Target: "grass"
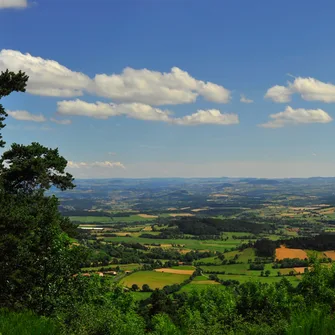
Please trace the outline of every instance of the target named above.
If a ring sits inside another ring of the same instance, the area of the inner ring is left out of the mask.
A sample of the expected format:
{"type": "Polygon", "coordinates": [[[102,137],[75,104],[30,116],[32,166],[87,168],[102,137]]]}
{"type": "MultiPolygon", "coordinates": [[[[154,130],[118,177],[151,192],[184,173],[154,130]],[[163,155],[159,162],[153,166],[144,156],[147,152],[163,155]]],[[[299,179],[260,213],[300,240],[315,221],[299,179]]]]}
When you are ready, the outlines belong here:
{"type": "Polygon", "coordinates": [[[121,281],[122,284],[130,288],[133,284],[137,284],[141,288],[144,284],[148,284],[150,288],[154,289],[157,288],[162,288],[167,285],[177,284],[182,282],[190,277],[189,275],[178,274],[166,273],[151,271],[140,271],[132,274],[123,278],[121,281]]]}
{"type": "Polygon", "coordinates": [[[210,266],[201,266],[201,268],[205,273],[207,272],[218,271],[222,272],[225,271],[226,273],[239,274],[247,274],[249,268],[249,264],[243,263],[241,264],[224,265],[210,266]]]}
{"type": "Polygon", "coordinates": [[[171,267],[172,269],[181,270],[195,270],[195,267],[194,266],[190,266],[182,265],[180,266],[175,266],[171,267]]]}
{"type": "Polygon", "coordinates": [[[192,282],[197,281],[204,281],[208,280],[208,277],[206,276],[196,276],[193,280],[192,282]]]}
{"type": "Polygon", "coordinates": [[[58,326],[54,321],[44,317],[37,316],[30,312],[9,312],[1,309],[0,314],[0,334],[7,335],[29,335],[33,334],[44,335],[53,335],[60,334],[60,330],[58,326]]]}
{"type": "Polygon", "coordinates": [[[152,292],[132,292],[133,298],[134,296],[135,301],[139,301],[147,299],[151,296],[152,292]]]}

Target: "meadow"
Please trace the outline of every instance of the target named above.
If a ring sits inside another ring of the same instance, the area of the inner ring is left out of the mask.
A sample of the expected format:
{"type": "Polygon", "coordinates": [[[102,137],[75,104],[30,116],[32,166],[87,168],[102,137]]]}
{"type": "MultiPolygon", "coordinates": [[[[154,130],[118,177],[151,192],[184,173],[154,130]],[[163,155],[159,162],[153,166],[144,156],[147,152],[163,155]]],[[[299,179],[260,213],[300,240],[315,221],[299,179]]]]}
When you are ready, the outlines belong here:
{"type": "Polygon", "coordinates": [[[150,289],[160,288],[160,289],[167,285],[178,284],[182,283],[182,282],[190,277],[190,275],[180,274],[166,273],[151,271],[139,271],[131,274],[123,278],[121,281],[122,284],[130,288],[133,284],[137,284],[141,288],[145,284],[149,285],[150,289]]]}

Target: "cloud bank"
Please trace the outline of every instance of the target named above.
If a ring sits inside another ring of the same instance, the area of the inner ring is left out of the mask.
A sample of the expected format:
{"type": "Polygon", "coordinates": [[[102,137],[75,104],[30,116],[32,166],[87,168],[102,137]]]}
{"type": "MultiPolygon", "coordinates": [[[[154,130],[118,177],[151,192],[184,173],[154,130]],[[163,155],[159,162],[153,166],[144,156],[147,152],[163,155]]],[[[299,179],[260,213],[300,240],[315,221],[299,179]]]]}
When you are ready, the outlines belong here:
{"type": "Polygon", "coordinates": [[[223,114],[218,110],[214,109],[208,110],[200,110],[193,114],[185,116],[181,118],[174,118],[171,111],[158,109],[145,104],[137,103],[111,104],[101,102],[89,103],[78,99],[76,100],[66,101],[66,100],[58,102],[58,106],[57,110],[58,114],[67,116],[72,115],[77,115],[103,119],[122,115],[130,118],[151,121],[159,121],[179,125],[191,125],[210,124],[227,125],[239,123],[238,115],[234,114],[223,114]]]}
{"type": "Polygon", "coordinates": [[[90,78],[82,72],[73,71],[66,67],[55,61],[33,56],[28,53],[24,54],[18,51],[5,49],[0,52],[0,71],[4,71],[8,68],[14,71],[22,70],[29,75],[29,79],[27,91],[32,94],[44,96],[63,97],[69,97],[82,96],[84,92],[102,97],[109,98],[119,102],[124,102],[129,103],[134,102],[152,105],[169,105],[190,103],[195,102],[199,95],[208,101],[219,103],[229,103],[231,96],[231,92],[227,89],[217,84],[196,79],[177,67],[173,67],[170,72],[159,72],[146,69],[135,69],[128,67],[123,70],[121,74],[97,74],[94,78],[90,78]]]}

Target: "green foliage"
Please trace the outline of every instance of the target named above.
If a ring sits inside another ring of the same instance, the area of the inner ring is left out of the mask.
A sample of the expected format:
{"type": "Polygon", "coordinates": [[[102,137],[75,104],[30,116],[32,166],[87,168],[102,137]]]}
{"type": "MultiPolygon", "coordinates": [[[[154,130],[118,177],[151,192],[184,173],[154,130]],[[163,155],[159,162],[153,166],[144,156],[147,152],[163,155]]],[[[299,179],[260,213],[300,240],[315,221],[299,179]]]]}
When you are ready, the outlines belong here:
{"type": "MultiPolygon", "coordinates": [[[[1,72],[0,77],[0,98],[10,95],[13,91],[20,92],[25,92],[25,89],[28,78],[28,76],[24,73],[20,71],[16,73],[6,70],[5,72],[1,72]]],[[[0,130],[4,128],[5,126],[4,122],[6,117],[8,116],[2,104],[0,104],[0,130]]],[[[5,143],[2,139],[2,135],[0,132],[0,148],[4,147],[5,143]]]]}
{"type": "Polygon", "coordinates": [[[304,312],[297,312],[293,314],[291,321],[287,329],[286,334],[289,335],[315,335],[319,334],[326,335],[333,335],[335,332],[335,321],[333,317],[331,317],[329,310],[320,307],[304,312]]]}
{"type": "Polygon", "coordinates": [[[82,247],[72,246],[69,237],[62,231],[61,226],[63,219],[58,211],[58,202],[56,198],[37,195],[33,196],[19,195],[15,196],[1,193],[0,198],[0,220],[1,224],[0,247],[1,256],[0,261],[1,276],[0,285],[1,304],[14,307],[28,307],[38,312],[48,313],[56,303],[59,295],[67,284],[72,275],[80,271],[80,261],[85,258],[85,251],[82,247]]]}
{"type": "Polygon", "coordinates": [[[4,153],[0,162],[0,172],[3,182],[3,186],[6,193],[18,194],[21,193],[30,194],[35,191],[41,191],[43,192],[53,186],[65,190],[74,187],[72,175],[64,172],[67,165],[66,159],[59,155],[58,149],[49,149],[35,142],[28,146],[13,143],[10,149],[4,153]]]}
{"type": "Polygon", "coordinates": [[[34,334],[43,335],[53,335],[60,334],[60,327],[56,321],[45,317],[38,316],[34,314],[30,311],[22,312],[11,312],[7,310],[0,310],[0,334],[7,335],[30,335],[34,334]]]}
{"type": "Polygon", "coordinates": [[[153,330],[152,334],[155,335],[182,335],[181,331],[177,328],[171,320],[168,315],[164,314],[158,314],[153,317],[152,323],[153,325],[153,330]]]}

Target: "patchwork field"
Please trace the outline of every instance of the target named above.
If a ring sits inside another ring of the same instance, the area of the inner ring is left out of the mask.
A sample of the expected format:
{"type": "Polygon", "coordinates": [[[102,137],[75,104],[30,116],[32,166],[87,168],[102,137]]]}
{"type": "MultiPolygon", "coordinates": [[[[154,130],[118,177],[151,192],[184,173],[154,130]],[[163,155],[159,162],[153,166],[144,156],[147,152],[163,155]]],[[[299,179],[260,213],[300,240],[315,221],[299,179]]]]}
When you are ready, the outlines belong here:
{"type": "Polygon", "coordinates": [[[281,246],[281,247],[276,249],[276,259],[278,260],[282,260],[286,258],[296,258],[303,259],[308,258],[307,252],[301,249],[292,249],[281,246]]]}
{"type": "Polygon", "coordinates": [[[121,281],[122,284],[130,288],[133,284],[137,284],[141,288],[144,284],[148,284],[150,288],[154,289],[157,288],[162,288],[167,285],[178,284],[182,282],[190,277],[190,275],[186,274],[165,273],[161,272],[151,271],[141,271],[130,274],[129,276],[124,277],[121,281]]]}

